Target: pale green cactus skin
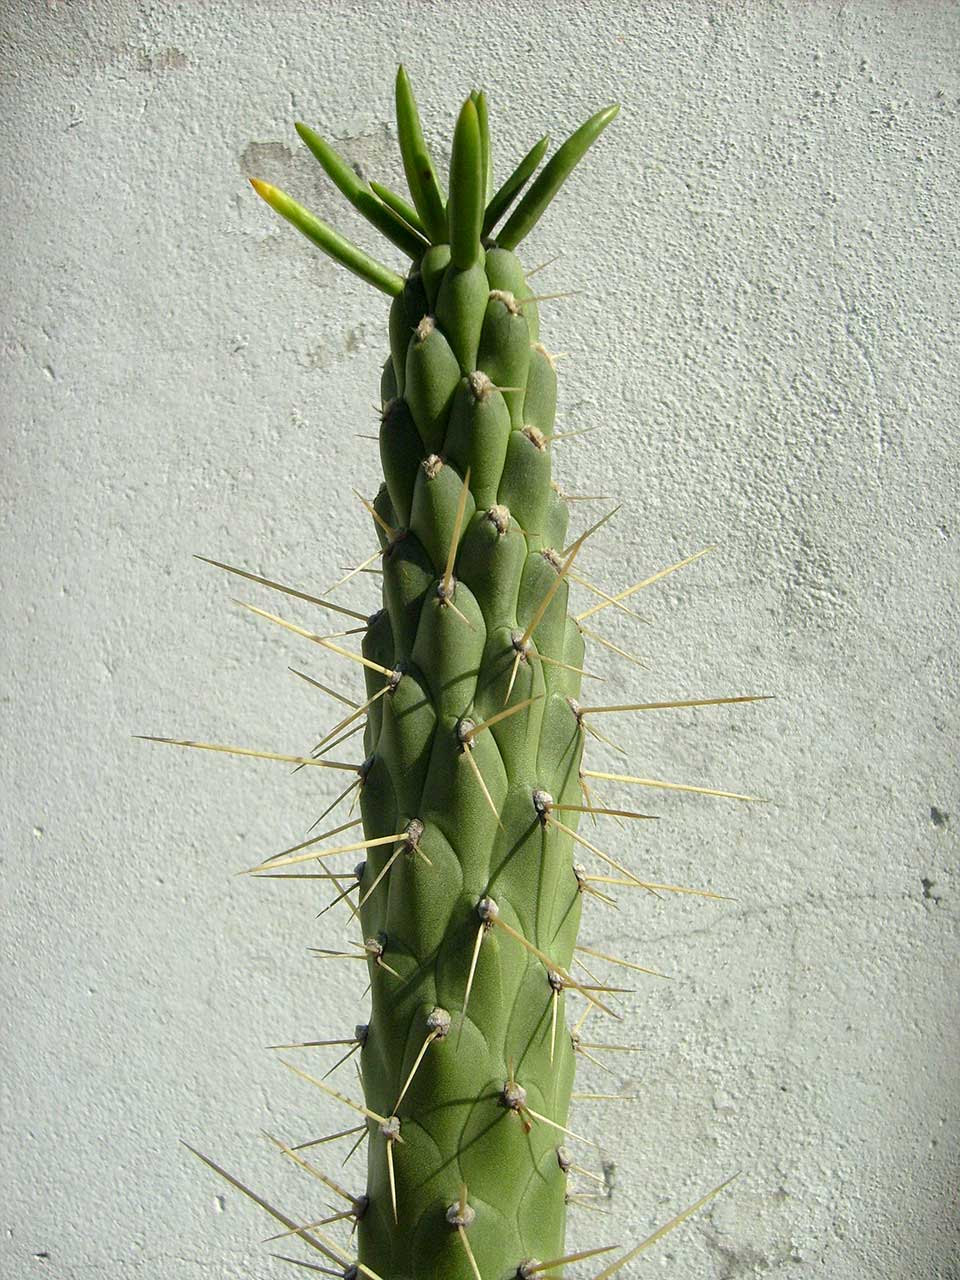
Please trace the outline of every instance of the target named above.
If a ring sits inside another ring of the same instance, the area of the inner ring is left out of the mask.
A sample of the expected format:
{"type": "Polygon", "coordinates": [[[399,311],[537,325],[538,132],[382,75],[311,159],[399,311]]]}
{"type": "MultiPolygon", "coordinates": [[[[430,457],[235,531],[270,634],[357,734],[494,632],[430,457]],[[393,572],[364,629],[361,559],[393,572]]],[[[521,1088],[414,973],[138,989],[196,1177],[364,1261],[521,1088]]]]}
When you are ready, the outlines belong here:
{"type": "MultiPolygon", "coordinates": [[[[372,963],[372,1012],[361,1064],[369,1108],[389,1116],[428,1031],[427,1018],[436,1006],[450,1013],[452,1030],[431,1045],[397,1111],[404,1144],[393,1151],[399,1225],[394,1220],[381,1134],[369,1142],[368,1208],[359,1225],[360,1257],[383,1277],[470,1277],[469,1261],[445,1214],[465,1183],[474,1215],[468,1236],[483,1276],[512,1276],[523,1260],[563,1255],[566,1178],[558,1153],[564,1133],[504,1104],[504,1084],[514,1078],[534,1111],[565,1127],[574,1067],[570,1036],[553,1032],[552,1001],[559,999],[560,1022],[567,997],[543,961],[503,930],[485,928],[466,1017],[461,1014],[483,899],[563,972],[569,972],[581,916],[571,837],[544,821],[534,801],[541,790],[558,802],[582,804],[579,777],[582,733],[570,701],[579,695],[584,641],[566,611],[567,582],[562,581],[531,636],[506,699],[521,638],[556,579],[566,532],[566,506],[551,487],[550,449],[557,386],[552,362],[538,341],[536,304],[518,305],[530,292],[515,254],[491,246],[464,270],[452,266],[446,246],[431,249],[394,303],[394,352],[386,370],[381,449],[388,481],[376,504],[397,536],[384,540],[384,610],[371,621],[363,652],[401,677],[368,718],[365,742],[369,767],[361,790],[365,832],[372,837],[403,831],[414,819],[423,826],[416,846],[431,862],[405,851],[361,910],[363,936],[379,938],[395,975],[372,963]],[[449,602],[441,585],[467,468],[470,482],[449,602]],[[463,745],[464,722],[482,723],[514,703],[530,703],[463,745]],[[472,751],[493,807],[464,756],[472,751]],[[502,394],[492,383],[521,388],[502,394]]],[[[388,845],[370,852],[359,888],[364,894],[393,853],[388,845]]],[[[370,669],[370,697],[384,678],[370,669]]]]}
{"type": "MultiPolygon", "coordinates": [[[[405,279],[346,240],[275,188],[253,179],[257,193],[323,250],[389,297],[389,356],[382,373],[380,448],[384,481],[371,507],[381,548],[382,608],[367,620],[361,645],[368,696],[362,765],[337,764],[355,773],[364,837],[349,846],[303,853],[303,844],[253,870],[273,873],[291,863],[364,849],[353,883],[370,982],[371,1014],[349,1043],[359,1050],[364,1099],[347,1102],[364,1113],[368,1176],[363,1193],[349,1196],[356,1258],[316,1224],[297,1223],[202,1157],[321,1255],[316,1270],[354,1280],[515,1280],[564,1275],[570,1105],[577,1040],[565,1021],[568,1001],[605,1006],[572,976],[585,880],[575,861],[585,711],[579,704],[585,637],[568,610],[568,570],[589,529],[568,546],[568,507],[551,480],[551,457],[558,388],[554,360],[541,340],[538,305],[514,250],[618,108],[601,110],[565,141],[521,197],[548,146],[540,140],[494,194],[485,95],[474,92],[459,111],[447,198],[442,198],[403,67],[397,77],[398,135],[412,203],[376,183],[366,184],[319,136],[300,124],[297,130],[347,199],[412,260],[405,279]]],[[[706,1201],[709,1195],[595,1277],[605,1280],[706,1201]]],[[[701,703],[589,709],[618,711],[701,703]]],[[[249,755],[256,751],[179,742],[249,755]]],[[[315,757],[271,757],[316,765],[315,757]]]]}

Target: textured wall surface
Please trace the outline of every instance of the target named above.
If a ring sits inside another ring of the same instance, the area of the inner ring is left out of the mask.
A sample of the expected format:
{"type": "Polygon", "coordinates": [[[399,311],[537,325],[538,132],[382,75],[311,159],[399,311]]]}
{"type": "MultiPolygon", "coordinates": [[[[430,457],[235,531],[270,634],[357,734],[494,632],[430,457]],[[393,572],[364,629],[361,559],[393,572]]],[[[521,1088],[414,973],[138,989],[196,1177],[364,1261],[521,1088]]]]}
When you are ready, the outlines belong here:
{"type": "MultiPolygon", "coordinates": [[[[768,704],[621,718],[604,726],[627,756],[595,743],[594,765],[765,796],[763,806],[644,791],[656,830],[603,830],[607,847],[652,878],[712,887],[731,901],[651,897],[588,910],[585,938],[673,976],[640,981],[612,1038],[640,1047],[605,1076],[586,1062],[582,1089],[629,1093],[626,1103],[581,1102],[576,1127],[598,1136],[618,1171],[610,1199],[572,1212],[570,1246],[635,1241],[738,1168],[736,1185],[623,1274],[718,1280],[773,1274],[854,1279],[958,1277],[957,680],[960,10],[956,4],[646,3],[144,3],[7,0],[0,10],[4,245],[2,585],[3,1133],[0,1270],[7,1277],[256,1277],[287,1273],[260,1242],[275,1225],[177,1144],[182,1136],[302,1220],[321,1213],[325,1197],[261,1138],[261,1128],[296,1143],[345,1124],[336,1104],[283,1070],[265,1045],[353,1032],[363,981],[354,968],[317,965],[305,948],[343,938],[346,916],[323,916],[313,890],[233,874],[297,839],[336,791],[311,772],[133,742],[135,732],[303,751],[336,709],[286,670],[293,665],[357,693],[353,671],[230,604],[235,595],[317,628],[323,615],[201,565],[197,552],[320,591],[375,547],[353,487],[372,495],[378,481],[375,400],[386,343],[386,300],[324,259],[254,197],[247,175],[277,183],[369,246],[373,242],[294,135],[294,119],[315,125],[371,176],[400,179],[391,97],[396,62],[406,62],[443,163],[458,102],[477,83],[490,92],[498,176],[546,128],[558,139],[607,100],[623,110],[524,247],[545,292],[576,291],[542,307],[546,343],[564,352],[560,421],[603,431],[558,444],[555,466],[570,492],[618,496],[625,507],[582,564],[607,589],[628,584],[710,543],[717,551],[641,595],[647,625],[602,613],[596,629],[648,663],[644,671],[596,651],[592,667],[628,700],[766,691],[768,704]]],[[[378,583],[368,576],[343,587],[343,602],[373,609],[378,583]]]]}

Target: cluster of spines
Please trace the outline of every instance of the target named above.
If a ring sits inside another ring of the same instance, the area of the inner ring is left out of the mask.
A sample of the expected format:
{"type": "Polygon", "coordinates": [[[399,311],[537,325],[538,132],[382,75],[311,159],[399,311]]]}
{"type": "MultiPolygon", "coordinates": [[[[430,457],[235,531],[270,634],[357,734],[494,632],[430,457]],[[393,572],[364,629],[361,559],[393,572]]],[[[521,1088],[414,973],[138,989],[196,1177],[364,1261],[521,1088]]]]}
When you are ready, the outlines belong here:
{"type": "MultiPolygon", "coordinates": [[[[364,851],[355,873],[311,872],[334,882],[360,933],[355,952],[314,951],[318,956],[364,959],[369,969],[372,1011],[343,1056],[361,1053],[363,1104],[292,1067],[363,1117],[349,1133],[371,1138],[366,1194],[352,1197],[283,1143],[280,1149],[348,1199],[351,1207],[314,1224],[297,1224],[255,1198],[349,1277],[480,1277],[558,1275],[564,1265],[616,1247],[562,1256],[567,1176],[573,1164],[562,1142],[579,1140],[566,1126],[575,1054],[604,1048],[579,1034],[585,1017],[616,989],[572,977],[576,953],[640,967],[576,943],[582,895],[609,900],[608,885],[699,893],[645,882],[577,832],[581,812],[639,819],[648,815],[593,805],[586,778],[607,777],[651,785],[681,785],[583,770],[580,757],[589,718],[598,713],[753,700],[743,697],[599,707],[580,704],[586,615],[621,601],[659,575],[611,597],[575,618],[567,613],[567,586],[575,556],[592,529],[565,548],[568,508],[551,479],[550,451],[556,405],[556,362],[539,340],[538,302],[513,251],[616,108],[597,113],[560,148],[496,236],[491,233],[541,161],[547,140],[538,143],[494,196],[485,96],[469,96],[455,130],[448,199],[444,204],[403,68],[397,79],[398,134],[414,207],[376,183],[364,184],[326,143],[303,125],[297,130],[346,197],[414,261],[406,280],[383,267],[274,188],[255,182],[259,194],[326,251],[391,297],[391,356],[383,370],[380,444],[385,483],[369,508],[379,538],[384,607],[364,621],[361,654],[255,610],[363,665],[368,697],[332,728],[310,756],[273,758],[355,772],[353,801],[359,800],[365,837],[318,851],[314,845],[359,824],[352,820],[252,868],[260,875],[289,875],[290,865],[364,851]],[[359,1226],[359,1258],[351,1260],[320,1228],[344,1218],[359,1226]],[[363,727],[365,758],[358,766],[330,760],[326,753],[363,727]],[[584,1014],[567,1035],[558,1035],[568,991],[585,998],[584,1014]],[[591,876],[573,860],[574,843],[620,874],[591,876]]],[[[699,1203],[600,1274],[605,1280],[699,1203]]],[[[281,584],[233,569],[272,588],[281,584]]]]}

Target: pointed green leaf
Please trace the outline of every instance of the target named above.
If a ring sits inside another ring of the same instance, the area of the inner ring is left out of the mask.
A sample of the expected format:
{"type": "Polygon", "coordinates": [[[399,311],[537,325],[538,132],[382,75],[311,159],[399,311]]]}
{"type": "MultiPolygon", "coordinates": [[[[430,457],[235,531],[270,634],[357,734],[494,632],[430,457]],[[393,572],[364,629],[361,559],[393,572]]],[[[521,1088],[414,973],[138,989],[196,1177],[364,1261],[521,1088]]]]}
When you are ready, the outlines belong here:
{"type": "Polygon", "coordinates": [[[557,151],[522,200],[497,238],[498,245],[512,250],[531,231],[562,184],[591,145],[620,109],[617,103],[600,110],[576,130],[557,151]]]}
{"type": "Polygon", "coordinates": [[[403,290],[404,282],[402,277],[373,259],[357,246],[334,231],[278,188],[252,178],[250,183],[265,202],[326,253],[355,274],[391,297],[395,297],[403,290]]]}
{"type": "Polygon", "coordinates": [[[479,119],[483,173],[483,183],[484,203],[488,202],[493,193],[493,172],[488,109],[486,97],[484,91],[480,91],[475,94],[474,101],[479,119]]]}
{"type": "Polygon", "coordinates": [[[412,231],[400,217],[376,198],[366,183],[360,180],[349,164],[314,131],[304,124],[298,122],[295,127],[301,138],[348,201],[394,244],[414,260],[418,260],[429,246],[427,241],[412,231]]]}
{"type": "Polygon", "coordinates": [[[510,176],[503,184],[488,204],[483,223],[482,235],[487,236],[509,207],[512,202],[541,161],[549,144],[549,135],[544,135],[523,158],[510,176]]]}
{"type": "Polygon", "coordinates": [[[410,83],[402,64],[398,70],[396,82],[396,108],[399,143],[406,177],[415,206],[433,243],[446,243],[447,235],[446,215],[435,170],[424,140],[418,110],[410,83]]]}
{"type": "Polygon", "coordinates": [[[395,212],[412,228],[425,237],[426,233],[422,221],[416,211],[399,196],[389,188],[378,182],[371,180],[369,184],[371,188],[381,201],[395,212]]]}
{"type": "Polygon", "coordinates": [[[455,129],[452,152],[447,213],[450,233],[451,261],[459,269],[469,268],[477,259],[480,247],[480,234],[484,208],[482,144],[478,114],[473,100],[468,98],[461,109],[455,129]]]}

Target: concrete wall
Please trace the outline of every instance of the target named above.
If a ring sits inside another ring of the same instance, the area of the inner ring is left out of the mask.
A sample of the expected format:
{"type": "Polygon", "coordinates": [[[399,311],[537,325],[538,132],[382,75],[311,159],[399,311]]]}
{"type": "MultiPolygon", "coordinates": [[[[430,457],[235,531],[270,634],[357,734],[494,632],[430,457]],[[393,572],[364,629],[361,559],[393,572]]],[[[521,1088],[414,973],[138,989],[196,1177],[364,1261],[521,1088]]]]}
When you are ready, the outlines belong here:
{"type": "MultiPolygon", "coordinates": [[[[712,542],[713,554],[641,595],[649,626],[603,613],[597,629],[649,663],[642,671],[597,650],[590,663],[630,700],[760,691],[778,698],[758,706],[610,720],[627,758],[600,747],[597,765],[766,796],[764,806],[610,787],[604,798],[654,807],[656,831],[602,831],[607,846],[652,877],[713,888],[732,900],[650,899],[589,911],[585,937],[672,975],[638,982],[614,1038],[641,1051],[614,1060],[615,1079],[586,1064],[582,1088],[636,1094],[627,1104],[581,1103],[576,1125],[600,1136],[619,1173],[606,1215],[573,1211],[571,1246],[635,1241],[738,1168],[737,1184],[623,1275],[707,1279],[773,1274],[853,1279],[957,1277],[957,659],[960,11],[956,3],[356,3],[67,3],[8,0],[2,8],[4,293],[3,662],[4,1161],[0,1269],[5,1276],[209,1278],[274,1276],[272,1222],[177,1144],[183,1137],[294,1214],[315,1215],[324,1198],[258,1132],[300,1142],[343,1123],[339,1109],[281,1068],[265,1045],[348,1032],[356,1021],[361,976],[312,962],[305,949],[344,935],[312,891],[233,874],[300,837],[335,785],[282,767],[133,742],[143,732],[301,752],[331,719],[333,706],[288,673],[294,665],[358,691],[358,680],[310,646],[232,606],[235,595],[314,627],[323,615],[202,566],[199,552],[318,591],[374,546],[353,486],[370,495],[378,483],[374,404],[385,346],[386,300],[322,258],[254,197],[248,174],[278,183],[372,247],[292,130],[298,117],[318,127],[371,175],[400,180],[390,86],[397,61],[407,63],[442,162],[459,99],[477,83],[491,94],[498,174],[545,128],[558,138],[612,98],[623,111],[524,247],[545,292],[577,291],[543,307],[547,343],[564,352],[560,422],[604,430],[557,447],[559,478],[573,492],[619,496],[625,508],[583,564],[607,589],[627,584],[712,542]]],[[[378,584],[367,577],[342,589],[344,602],[372,609],[378,584]]]]}

